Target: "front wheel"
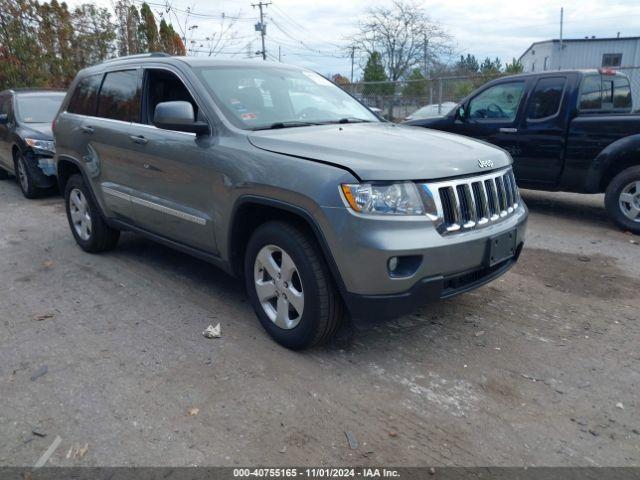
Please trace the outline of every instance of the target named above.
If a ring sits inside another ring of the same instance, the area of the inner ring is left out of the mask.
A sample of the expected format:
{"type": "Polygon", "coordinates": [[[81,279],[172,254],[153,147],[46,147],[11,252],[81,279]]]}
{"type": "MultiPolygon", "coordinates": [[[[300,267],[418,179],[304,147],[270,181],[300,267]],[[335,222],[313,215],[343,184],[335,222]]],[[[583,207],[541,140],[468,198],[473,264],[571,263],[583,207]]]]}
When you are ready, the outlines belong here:
{"type": "Polygon", "coordinates": [[[283,222],[268,222],[259,227],[252,236],[246,249],[244,275],[250,301],[261,323],[274,340],[285,347],[295,350],[300,350],[324,343],[335,334],[342,320],[343,314],[342,301],[336,289],[323,257],[314,239],[305,232],[292,224],[283,222]]]}
{"type": "Polygon", "coordinates": [[[33,199],[39,197],[44,191],[44,190],[36,186],[36,182],[34,174],[26,159],[22,154],[18,154],[15,159],[15,170],[19,185],[24,196],[28,199],[33,199]]]}
{"type": "Polygon", "coordinates": [[[68,220],[73,236],[80,247],[87,252],[96,253],[113,249],[117,244],[120,235],[120,231],[112,228],[106,223],[81,175],[76,174],[69,179],[65,188],[65,204],[68,220]]]}
{"type": "Polygon", "coordinates": [[[640,166],[635,166],[626,169],[613,178],[606,191],[605,200],[606,209],[608,214],[615,223],[621,228],[632,232],[636,234],[640,234],[640,166]]]}

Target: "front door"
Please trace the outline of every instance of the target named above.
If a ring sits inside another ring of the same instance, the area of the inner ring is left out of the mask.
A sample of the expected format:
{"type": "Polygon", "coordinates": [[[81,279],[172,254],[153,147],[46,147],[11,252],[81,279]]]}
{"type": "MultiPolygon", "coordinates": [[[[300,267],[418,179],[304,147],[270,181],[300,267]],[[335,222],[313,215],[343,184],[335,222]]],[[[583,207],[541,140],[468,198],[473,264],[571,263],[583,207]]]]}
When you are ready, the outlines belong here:
{"type": "Polygon", "coordinates": [[[148,231],[210,253],[216,253],[214,222],[216,175],[216,168],[212,145],[214,138],[210,135],[197,136],[191,133],[159,129],[152,125],[154,110],[158,103],[170,101],[189,101],[194,107],[195,115],[204,120],[194,96],[178,73],[170,70],[149,68],[145,72],[142,121],[131,126],[131,144],[135,152],[135,191],[131,193],[136,224],[148,231]]]}
{"type": "Polygon", "coordinates": [[[538,79],[528,100],[525,112],[523,125],[518,134],[520,142],[518,155],[514,157],[515,171],[517,179],[524,185],[552,186],[557,184],[562,172],[564,155],[566,143],[567,114],[564,110],[568,107],[568,102],[563,102],[568,80],[566,74],[538,79]]]}
{"type": "Polygon", "coordinates": [[[491,86],[479,93],[467,103],[464,121],[457,124],[456,132],[494,144],[510,152],[515,159],[519,154],[518,127],[517,123],[522,106],[526,83],[525,80],[513,80],[491,86]]]}

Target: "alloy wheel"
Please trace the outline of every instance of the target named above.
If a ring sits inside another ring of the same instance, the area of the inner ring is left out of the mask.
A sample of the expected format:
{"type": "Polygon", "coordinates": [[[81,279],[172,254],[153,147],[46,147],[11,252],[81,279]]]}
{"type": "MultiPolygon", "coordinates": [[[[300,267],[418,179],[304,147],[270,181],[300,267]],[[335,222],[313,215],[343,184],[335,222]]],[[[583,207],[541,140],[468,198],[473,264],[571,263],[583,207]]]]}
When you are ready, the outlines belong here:
{"type": "Polygon", "coordinates": [[[625,187],[622,191],[619,198],[619,205],[621,210],[626,217],[632,221],[640,223],[640,181],[634,181],[625,187]]]}
{"type": "Polygon", "coordinates": [[[280,247],[273,245],[266,245],[259,251],[254,263],[254,282],[258,299],[265,313],[274,324],[282,329],[289,330],[295,328],[299,323],[302,317],[304,309],[304,294],[300,274],[291,256],[280,247]]]}
{"type": "Polygon", "coordinates": [[[80,189],[75,188],[70,192],[69,199],[69,209],[74,228],[79,237],[84,241],[88,241],[91,236],[91,232],[92,224],[89,207],[86,197],[80,189]]]}
{"type": "Polygon", "coordinates": [[[24,192],[28,192],[29,188],[29,179],[27,173],[25,164],[23,159],[19,158],[17,162],[18,172],[18,179],[22,188],[24,192]]]}

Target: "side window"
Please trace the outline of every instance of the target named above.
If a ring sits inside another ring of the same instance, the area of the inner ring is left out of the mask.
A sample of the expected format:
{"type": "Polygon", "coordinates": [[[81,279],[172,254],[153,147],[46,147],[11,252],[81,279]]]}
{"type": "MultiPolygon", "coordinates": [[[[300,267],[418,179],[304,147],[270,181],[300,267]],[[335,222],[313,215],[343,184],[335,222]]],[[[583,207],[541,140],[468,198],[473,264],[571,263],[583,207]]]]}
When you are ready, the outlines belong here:
{"type": "Polygon", "coordinates": [[[138,78],[138,72],[135,70],[127,70],[107,73],[101,87],[98,102],[98,116],[111,119],[124,121],[128,122],[133,121],[139,121],[140,115],[140,92],[138,78]]]}
{"type": "Polygon", "coordinates": [[[579,107],[581,111],[618,110],[630,110],[632,106],[631,91],[629,81],[626,77],[617,75],[593,75],[584,78],[581,89],[580,103],[579,107]]]}
{"type": "Polygon", "coordinates": [[[70,113],[94,116],[96,113],[96,107],[98,92],[102,78],[102,74],[97,75],[91,75],[80,80],[76,86],[69,103],[67,110],[70,113]]]}
{"type": "Polygon", "coordinates": [[[602,108],[602,83],[600,75],[592,75],[584,78],[582,82],[579,108],[582,110],[598,110],[602,108]]]}
{"type": "Polygon", "coordinates": [[[8,102],[9,96],[5,95],[6,96],[0,96],[0,114],[8,114],[8,102]]]}
{"type": "Polygon", "coordinates": [[[180,79],[173,73],[169,71],[161,69],[148,69],[145,74],[146,78],[145,110],[142,121],[151,124],[153,123],[155,108],[158,103],[173,101],[187,101],[193,105],[195,119],[200,118],[198,106],[186,87],[180,79]]]}
{"type": "Polygon", "coordinates": [[[494,86],[482,92],[471,101],[469,105],[469,119],[489,119],[509,122],[514,120],[524,91],[524,82],[511,82],[494,86]]]}
{"type": "Polygon", "coordinates": [[[527,120],[538,120],[554,116],[558,113],[566,82],[566,77],[554,77],[550,78],[544,78],[539,80],[531,96],[527,110],[527,120]]]}
{"type": "Polygon", "coordinates": [[[630,110],[632,107],[632,101],[631,90],[630,86],[629,79],[621,76],[616,76],[613,83],[613,108],[618,109],[626,109],[630,110]]]}
{"type": "Polygon", "coordinates": [[[620,67],[622,63],[622,53],[617,53],[615,54],[603,54],[602,61],[602,67],[620,67]]]}

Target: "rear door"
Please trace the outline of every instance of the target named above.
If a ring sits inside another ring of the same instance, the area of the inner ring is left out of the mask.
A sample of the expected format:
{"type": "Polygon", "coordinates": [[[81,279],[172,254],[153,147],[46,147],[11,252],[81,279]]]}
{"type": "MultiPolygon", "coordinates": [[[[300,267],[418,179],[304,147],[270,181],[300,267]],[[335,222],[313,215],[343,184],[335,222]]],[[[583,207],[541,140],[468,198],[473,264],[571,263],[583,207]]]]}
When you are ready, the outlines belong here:
{"type": "Polygon", "coordinates": [[[105,204],[114,216],[129,221],[133,219],[133,208],[129,197],[135,186],[135,170],[137,163],[130,138],[132,121],[140,119],[141,68],[107,71],[102,81],[98,97],[96,114],[92,117],[85,117],[81,130],[89,138],[88,155],[95,158],[97,169],[95,173],[99,184],[98,188],[105,204]]]}
{"type": "Polygon", "coordinates": [[[556,76],[547,76],[536,79],[528,99],[524,113],[524,119],[518,132],[519,146],[517,153],[514,157],[514,168],[517,179],[525,184],[546,185],[556,185],[562,172],[564,155],[566,144],[566,134],[569,102],[563,101],[568,88],[569,79],[567,75],[560,74],[556,76]]]}
{"type": "Polygon", "coordinates": [[[478,93],[466,104],[465,121],[457,124],[456,132],[483,140],[503,148],[508,151],[515,157],[519,155],[518,125],[517,123],[523,106],[527,80],[523,79],[520,80],[510,80],[491,85],[478,93]]]}

